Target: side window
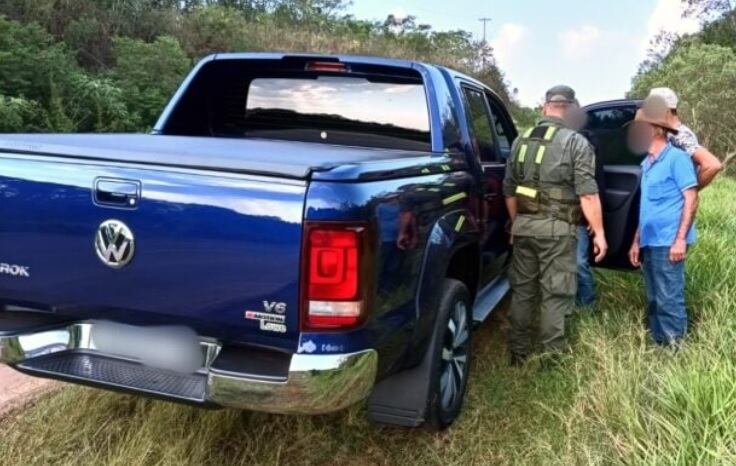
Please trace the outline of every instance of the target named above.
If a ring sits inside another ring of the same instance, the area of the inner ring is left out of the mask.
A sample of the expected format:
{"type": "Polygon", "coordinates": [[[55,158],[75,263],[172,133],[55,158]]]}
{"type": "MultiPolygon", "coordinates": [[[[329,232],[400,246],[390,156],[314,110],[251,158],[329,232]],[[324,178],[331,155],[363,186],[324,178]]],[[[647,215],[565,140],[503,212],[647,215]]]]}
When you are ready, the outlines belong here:
{"type": "Polygon", "coordinates": [[[509,122],[503,118],[503,114],[498,107],[498,104],[491,99],[489,100],[491,111],[497,137],[497,142],[500,152],[505,155],[509,153],[513,140],[513,135],[514,131],[509,122]]]}
{"type": "Polygon", "coordinates": [[[469,124],[473,133],[475,148],[481,160],[485,162],[496,160],[496,155],[493,138],[492,122],[483,92],[471,88],[463,87],[468,106],[468,110],[469,124]]]}
{"type": "Polygon", "coordinates": [[[634,119],[637,107],[632,105],[593,110],[587,113],[587,122],[583,133],[589,140],[595,148],[598,160],[602,161],[604,165],[638,165],[642,161],[642,156],[632,153],[629,149],[627,143],[627,129],[625,125],[634,119]]]}

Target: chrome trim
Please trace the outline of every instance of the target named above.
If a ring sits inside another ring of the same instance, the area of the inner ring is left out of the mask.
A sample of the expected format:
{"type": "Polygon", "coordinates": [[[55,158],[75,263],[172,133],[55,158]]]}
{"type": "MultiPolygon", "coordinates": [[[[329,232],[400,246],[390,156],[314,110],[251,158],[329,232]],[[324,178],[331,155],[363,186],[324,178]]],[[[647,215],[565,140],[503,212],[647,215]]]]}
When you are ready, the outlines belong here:
{"type": "MultiPolygon", "coordinates": [[[[8,336],[0,336],[0,363],[8,365],[16,365],[28,359],[63,351],[73,351],[77,350],[96,351],[97,349],[92,339],[92,328],[95,324],[94,320],[89,322],[74,323],[57,329],[52,329],[34,333],[23,334],[8,336]]],[[[220,347],[217,343],[210,340],[201,340],[200,344],[203,352],[204,368],[208,367],[219,353],[220,347]]],[[[119,356],[112,356],[119,359],[126,359],[119,356]]]]}
{"type": "Polygon", "coordinates": [[[293,354],[290,365],[288,379],[280,382],[244,377],[235,377],[228,373],[222,373],[216,370],[209,370],[207,399],[219,405],[235,408],[286,414],[320,414],[338,411],[368,397],[374,385],[376,375],[378,358],[375,349],[348,354],[326,355],[313,355],[293,354]]]}
{"type": "MultiPolygon", "coordinates": [[[[304,354],[294,354],[291,359],[287,379],[278,379],[252,374],[236,373],[218,370],[211,367],[222,347],[218,342],[203,338],[200,342],[202,348],[204,365],[197,373],[208,376],[204,402],[232,408],[287,414],[321,414],[340,410],[368,397],[374,385],[378,364],[378,356],[375,349],[346,354],[308,355],[304,354]]],[[[0,363],[14,366],[33,358],[63,351],[87,351],[99,353],[91,337],[95,321],[70,324],[63,327],[30,333],[0,337],[0,363]]],[[[125,359],[114,355],[107,355],[119,359],[125,359]]]]}

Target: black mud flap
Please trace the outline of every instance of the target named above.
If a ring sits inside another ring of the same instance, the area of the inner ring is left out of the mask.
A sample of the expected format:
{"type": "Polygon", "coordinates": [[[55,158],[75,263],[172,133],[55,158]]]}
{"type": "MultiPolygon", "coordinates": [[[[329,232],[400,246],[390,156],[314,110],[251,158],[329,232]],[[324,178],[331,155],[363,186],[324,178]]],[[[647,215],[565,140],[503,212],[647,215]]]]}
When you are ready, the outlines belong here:
{"type": "Polygon", "coordinates": [[[380,423],[406,427],[418,427],[425,423],[431,390],[433,367],[433,356],[437,350],[438,341],[433,332],[433,337],[421,362],[418,366],[400,372],[390,376],[378,383],[375,387],[368,401],[368,417],[370,421],[380,423]]]}

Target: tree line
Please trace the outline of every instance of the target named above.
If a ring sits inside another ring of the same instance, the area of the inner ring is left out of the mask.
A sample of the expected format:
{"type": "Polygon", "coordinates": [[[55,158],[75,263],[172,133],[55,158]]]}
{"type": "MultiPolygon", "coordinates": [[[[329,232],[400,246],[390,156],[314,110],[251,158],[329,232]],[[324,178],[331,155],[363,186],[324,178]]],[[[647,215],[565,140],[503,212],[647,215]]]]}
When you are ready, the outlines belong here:
{"type": "Polygon", "coordinates": [[[684,0],[687,6],[686,14],[695,15],[705,24],[700,32],[682,37],[660,36],[649,59],[643,63],[640,71],[633,80],[630,98],[644,98],[652,87],[669,86],[678,92],[681,102],[678,113],[698,134],[702,142],[725,161],[729,171],[733,174],[733,163],[729,164],[736,156],[736,78],[736,2],[728,0],[684,0]]]}
{"type": "Polygon", "coordinates": [[[346,14],[347,0],[0,0],[0,132],[38,131],[85,132],[146,131],[155,123],[155,119],[186,73],[197,60],[210,53],[229,51],[264,51],[350,53],[396,57],[444,64],[473,75],[487,83],[516,109],[488,45],[474,40],[468,31],[434,31],[429,25],[418,23],[415,17],[399,18],[388,16],[385,21],[360,20],[346,14]]]}

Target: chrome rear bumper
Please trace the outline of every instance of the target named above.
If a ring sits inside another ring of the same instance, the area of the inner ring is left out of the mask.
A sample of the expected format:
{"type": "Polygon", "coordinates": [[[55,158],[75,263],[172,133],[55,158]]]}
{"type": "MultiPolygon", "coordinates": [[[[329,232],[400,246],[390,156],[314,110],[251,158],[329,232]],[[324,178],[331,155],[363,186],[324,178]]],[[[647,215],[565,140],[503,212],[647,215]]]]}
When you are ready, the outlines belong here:
{"type": "Polygon", "coordinates": [[[231,365],[226,370],[217,364],[217,359],[223,349],[217,341],[201,341],[204,363],[195,374],[182,374],[162,369],[149,368],[136,361],[102,353],[96,349],[91,337],[93,322],[67,324],[61,327],[0,336],[0,362],[32,375],[51,378],[116,390],[120,390],[184,402],[286,414],[319,414],[341,410],[367,397],[373,388],[377,367],[377,354],[373,349],[348,354],[308,355],[303,354],[283,355],[288,361],[288,371],[281,375],[242,372],[231,365]]]}

